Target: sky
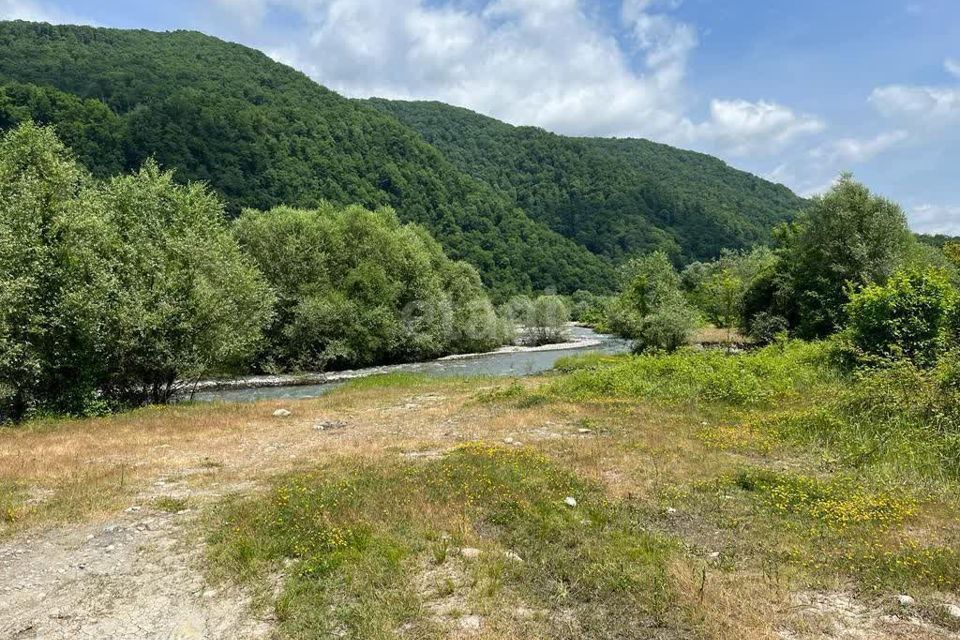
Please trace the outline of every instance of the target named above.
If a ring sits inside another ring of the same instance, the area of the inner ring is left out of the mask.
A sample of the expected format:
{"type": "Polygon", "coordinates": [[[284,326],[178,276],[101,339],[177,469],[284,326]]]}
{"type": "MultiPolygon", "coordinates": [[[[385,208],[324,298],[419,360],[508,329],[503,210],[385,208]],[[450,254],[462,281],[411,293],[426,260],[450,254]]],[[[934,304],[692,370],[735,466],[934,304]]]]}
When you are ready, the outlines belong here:
{"type": "Polygon", "coordinates": [[[717,155],[732,165],[786,185],[804,196],[824,192],[842,171],[850,171],[873,190],[902,204],[915,231],[960,234],[960,0],[471,0],[176,0],[140,2],[132,0],[0,0],[0,18],[158,30],[193,29],[257,48],[346,96],[441,100],[520,125],[533,125],[566,135],[640,137],[717,155]]]}

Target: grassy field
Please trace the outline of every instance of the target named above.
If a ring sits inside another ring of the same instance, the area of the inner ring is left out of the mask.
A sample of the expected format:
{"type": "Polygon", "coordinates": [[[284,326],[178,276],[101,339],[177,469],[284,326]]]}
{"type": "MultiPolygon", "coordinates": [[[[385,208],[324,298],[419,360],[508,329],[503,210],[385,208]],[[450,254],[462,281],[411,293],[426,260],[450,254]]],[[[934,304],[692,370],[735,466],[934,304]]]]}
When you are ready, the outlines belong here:
{"type": "Polygon", "coordinates": [[[198,510],[194,533],[206,548],[204,571],[210,584],[239,587],[253,595],[252,612],[270,618],[281,638],[948,638],[960,635],[960,621],[946,605],[960,605],[960,438],[940,379],[911,370],[895,369],[858,377],[841,376],[828,363],[824,345],[791,343],[738,355],[690,351],[667,356],[568,358],[550,375],[521,379],[435,380],[408,375],[361,379],[319,400],[153,408],[97,420],[54,421],[0,430],[0,535],[12,540],[42,528],[107,518],[136,501],[160,511],[198,510]],[[292,410],[286,419],[271,415],[280,406],[292,410]]]}

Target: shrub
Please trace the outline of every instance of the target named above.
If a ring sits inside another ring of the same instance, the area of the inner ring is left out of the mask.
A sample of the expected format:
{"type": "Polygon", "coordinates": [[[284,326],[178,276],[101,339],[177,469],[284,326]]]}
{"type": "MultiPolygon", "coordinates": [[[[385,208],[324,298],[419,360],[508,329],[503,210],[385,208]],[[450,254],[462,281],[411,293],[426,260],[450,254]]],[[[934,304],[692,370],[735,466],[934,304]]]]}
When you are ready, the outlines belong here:
{"type": "Polygon", "coordinates": [[[570,316],[568,307],[561,297],[553,295],[540,296],[532,301],[523,323],[524,327],[524,342],[530,345],[540,345],[561,342],[567,338],[567,331],[566,326],[570,316]]]}
{"type": "Polygon", "coordinates": [[[36,408],[80,414],[96,390],[102,368],[98,352],[100,330],[106,313],[110,278],[101,260],[106,224],[101,211],[87,206],[81,195],[92,185],[87,177],[50,129],[25,124],[5,134],[0,142],[0,403],[0,420],[18,419],[36,408]]]}
{"type": "Polygon", "coordinates": [[[178,382],[196,379],[211,372],[239,370],[259,347],[263,328],[272,314],[273,294],[254,264],[243,254],[225,224],[222,202],[202,184],[178,185],[170,172],[162,172],[150,161],[136,174],[115,178],[104,185],[96,199],[109,217],[111,251],[107,259],[116,289],[112,292],[104,339],[104,363],[107,369],[102,388],[106,396],[125,406],[169,400],[178,382]]]}
{"type": "Polygon", "coordinates": [[[850,338],[856,350],[868,360],[889,360],[903,357],[920,366],[927,367],[934,365],[946,346],[948,335],[948,322],[952,314],[956,295],[945,274],[934,270],[896,273],[885,285],[872,285],[853,295],[847,307],[850,338]]]}
{"type": "Polygon", "coordinates": [[[764,312],[760,312],[751,318],[747,328],[748,336],[760,345],[770,344],[780,336],[786,334],[789,328],[787,321],[784,317],[764,312]]]}
{"type": "Polygon", "coordinates": [[[696,312],[687,302],[680,289],[681,279],[664,252],[656,252],[642,258],[633,260],[621,269],[622,289],[618,297],[609,305],[607,323],[610,330],[623,337],[635,341],[634,350],[638,352],[657,350],[672,351],[689,342],[698,320],[696,312]]]}
{"type": "Polygon", "coordinates": [[[268,340],[259,360],[261,368],[322,370],[331,367],[345,367],[430,358],[447,353],[490,349],[509,339],[509,333],[494,313],[476,270],[468,264],[449,260],[437,242],[418,226],[401,224],[392,209],[370,211],[358,206],[341,208],[325,203],[312,211],[281,207],[268,212],[246,211],[233,226],[236,236],[278,293],[275,319],[268,332],[268,340]]]}
{"type": "Polygon", "coordinates": [[[0,419],[19,419],[31,412],[91,413],[104,411],[108,406],[167,400],[177,381],[238,364],[254,349],[269,311],[271,294],[255,268],[244,259],[224,224],[221,202],[202,185],[180,186],[150,162],[139,173],[99,184],[88,177],[50,130],[26,124],[4,135],[0,146],[0,419]]]}
{"type": "Polygon", "coordinates": [[[660,305],[651,313],[639,320],[633,346],[634,352],[660,351],[672,352],[689,343],[692,335],[697,326],[698,318],[693,310],[679,298],[676,301],[660,305]]]}

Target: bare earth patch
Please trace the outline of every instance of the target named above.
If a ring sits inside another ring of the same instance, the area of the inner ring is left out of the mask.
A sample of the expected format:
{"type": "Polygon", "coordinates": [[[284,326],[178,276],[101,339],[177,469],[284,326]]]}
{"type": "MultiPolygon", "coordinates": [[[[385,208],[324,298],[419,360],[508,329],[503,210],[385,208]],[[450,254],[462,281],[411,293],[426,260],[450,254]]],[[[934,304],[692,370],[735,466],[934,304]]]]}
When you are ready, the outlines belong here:
{"type": "Polygon", "coordinates": [[[245,640],[268,637],[271,627],[270,621],[253,619],[247,598],[232,590],[215,590],[208,586],[199,565],[201,548],[188,544],[185,530],[193,515],[140,509],[104,523],[53,529],[10,541],[0,546],[0,638],[83,639],[161,639],[226,638],[245,640]]]}

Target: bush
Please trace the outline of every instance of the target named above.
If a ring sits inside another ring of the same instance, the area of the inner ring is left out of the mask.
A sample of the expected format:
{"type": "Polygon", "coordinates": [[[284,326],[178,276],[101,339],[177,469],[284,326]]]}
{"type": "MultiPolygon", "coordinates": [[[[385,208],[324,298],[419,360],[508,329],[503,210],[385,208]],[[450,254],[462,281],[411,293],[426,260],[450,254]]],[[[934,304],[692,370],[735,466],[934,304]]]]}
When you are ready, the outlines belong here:
{"type": "Polygon", "coordinates": [[[661,351],[672,352],[689,343],[698,323],[698,318],[693,310],[679,299],[675,302],[663,304],[658,307],[651,313],[639,320],[632,350],[636,353],[652,351],[661,351]]]}
{"type": "Polygon", "coordinates": [[[32,412],[60,412],[78,414],[103,411],[108,406],[168,400],[177,381],[239,364],[256,346],[269,311],[271,295],[259,274],[244,258],[224,225],[222,204],[201,185],[181,186],[151,163],[135,175],[97,184],[85,174],[50,130],[26,124],[4,135],[0,146],[0,419],[20,419],[32,412]]]}
{"type": "Polygon", "coordinates": [[[268,332],[268,340],[258,362],[263,369],[318,370],[424,359],[448,353],[491,349],[509,339],[509,331],[496,316],[474,267],[448,259],[438,243],[417,225],[402,225],[391,208],[371,211],[358,206],[342,208],[326,203],[312,211],[281,207],[268,212],[247,211],[235,222],[234,233],[278,293],[275,319],[268,332]]]}
{"type": "Polygon", "coordinates": [[[938,270],[898,272],[884,285],[872,285],[853,295],[847,309],[849,320],[849,337],[855,349],[867,360],[878,361],[906,358],[920,367],[932,367],[946,348],[949,335],[949,321],[954,311],[956,294],[945,274],[938,270]]]}
{"type": "Polygon", "coordinates": [[[51,130],[26,124],[5,134],[0,142],[0,403],[0,420],[19,419],[34,409],[81,413],[96,391],[102,367],[98,351],[103,321],[109,310],[106,305],[111,279],[100,258],[105,252],[102,241],[107,226],[101,211],[87,206],[82,196],[92,184],[51,130]]]}
{"type": "Polygon", "coordinates": [[[570,317],[569,309],[561,297],[553,295],[546,295],[537,297],[530,305],[523,322],[524,328],[523,340],[526,344],[534,346],[562,342],[567,339],[567,332],[566,325],[570,317]]]}
{"type": "Polygon", "coordinates": [[[272,309],[273,294],[253,263],[244,256],[225,224],[222,202],[203,185],[179,186],[171,174],[162,172],[150,161],[139,173],[112,179],[98,192],[97,201],[109,217],[111,251],[108,260],[116,290],[112,292],[104,339],[105,379],[101,386],[105,396],[125,406],[169,400],[178,382],[197,379],[212,372],[240,370],[257,350],[272,309]]]}
{"type": "Polygon", "coordinates": [[[681,279],[665,254],[660,251],[634,260],[622,268],[622,292],[608,307],[607,325],[612,332],[636,342],[633,346],[635,352],[659,350],[672,351],[689,342],[698,321],[698,314],[689,304],[680,290],[681,279]]]}
{"type": "Polygon", "coordinates": [[[787,321],[784,317],[764,312],[759,312],[751,318],[747,328],[747,335],[758,344],[762,345],[766,345],[775,341],[778,337],[787,333],[789,327],[787,321]]]}

